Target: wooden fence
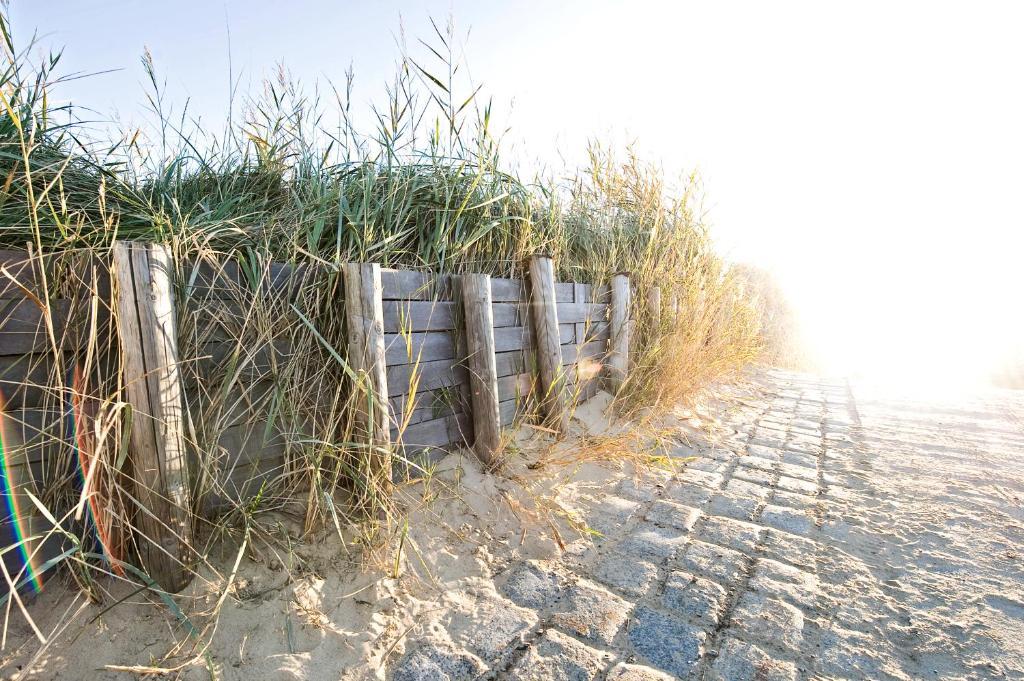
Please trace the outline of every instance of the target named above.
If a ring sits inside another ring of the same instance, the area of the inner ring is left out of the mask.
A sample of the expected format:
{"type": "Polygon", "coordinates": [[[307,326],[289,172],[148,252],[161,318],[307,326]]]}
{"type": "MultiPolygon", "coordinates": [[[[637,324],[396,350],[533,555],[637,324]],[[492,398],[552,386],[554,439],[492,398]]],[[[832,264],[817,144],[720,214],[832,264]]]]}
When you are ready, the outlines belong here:
{"type": "MultiPolygon", "coordinates": [[[[537,419],[563,432],[573,405],[591,397],[603,382],[616,388],[627,374],[631,322],[629,277],[617,274],[608,285],[554,281],[551,259],[535,255],[526,280],[383,269],[371,264],[351,264],[335,269],[269,263],[258,268],[235,262],[200,261],[175,264],[165,247],[119,242],[107,267],[94,267],[79,296],[48,290],[42,262],[19,252],[0,252],[0,391],[4,399],[4,460],[11,510],[18,495],[15,482],[41,489],[41,462],[81,455],[66,397],[79,391],[68,367],[119,366],[119,388],[133,415],[124,432],[136,500],[146,508],[134,514],[144,535],[135,544],[146,570],[164,587],[175,591],[187,582],[185,547],[194,495],[210,488],[204,513],[261,492],[267,481],[288,471],[289,432],[316,431],[323,404],[342,390],[340,371],[317,379],[327,381],[311,404],[291,404],[275,391],[276,379],[300,358],[333,363],[330,337],[346,344],[348,368],[379,402],[358,402],[358,431],[381,455],[375,464],[386,479],[410,475],[456,447],[470,446],[486,465],[498,462],[502,430],[522,419],[537,419]],[[296,316],[310,319],[313,334],[280,339],[253,327],[296,316]],[[345,329],[315,328],[314,308],[327,304],[344,310],[345,329]],[[217,466],[204,465],[206,452],[217,451],[217,466]],[[263,306],[263,322],[253,321],[252,308],[263,306]],[[302,293],[315,288],[316,304],[302,293]],[[290,426],[279,425],[286,409],[290,426]]],[[[4,523],[5,537],[14,537],[18,520],[11,511],[4,523]]],[[[102,379],[89,386],[100,393],[102,379]]],[[[20,513],[35,517],[23,504],[20,513]]]]}

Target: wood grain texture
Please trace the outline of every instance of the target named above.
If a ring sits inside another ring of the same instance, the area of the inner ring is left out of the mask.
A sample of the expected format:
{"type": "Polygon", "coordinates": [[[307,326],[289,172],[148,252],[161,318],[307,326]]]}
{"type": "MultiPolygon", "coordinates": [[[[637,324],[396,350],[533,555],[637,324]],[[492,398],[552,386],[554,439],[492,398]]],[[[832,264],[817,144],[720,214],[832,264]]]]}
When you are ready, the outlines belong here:
{"type": "Polygon", "coordinates": [[[609,372],[608,379],[613,390],[618,392],[627,376],[629,358],[631,297],[629,277],[625,274],[615,274],[611,282],[610,329],[609,354],[607,363],[609,372]]]}
{"type": "MultiPolygon", "coordinates": [[[[562,366],[560,341],[558,307],[552,260],[545,256],[536,255],[531,258],[529,268],[530,276],[531,305],[537,360],[541,382],[539,392],[542,408],[549,426],[563,433],[567,432],[569,420],[565,391],[565,376],[562,366]]],[[[569,295],[573,295],[573,287],[568,284],[569,295]]]]}
{"type": "Polygon", "coordinates": [[[444,388],[453,388],[468,383],[468,373],[466,367],[453,364],[452,360],[429,361],[416,364],[404,364],[387,367],[387,381],[389,393],[389,398],[400,395],[444,388]]]}
{"type": "Polygon", "coordinates": [[[456,339],[453,331],[437,331],[433,332],[414,332],[406,334],[385,334],[385,344],[386,364],[390,366],[440,360],[454,360],[456,351],[456,339]]]}
{"type": "MultiPolygon", "coordinates": [[[[449,301],[398,301],[392,300],[383,302],[384,332],[389,334],[428,331],[440,331],[457,329],[459,321],[461,303],[456,303],[449,301]]],[[[513,327],[521,324],[518,306],[510,303],[495,303],[492,307],[494,327],[513,327]]]]}
{"type": "Polygon", "coordinates": [[[413,458],[417,452],[421,452],[426,449],[445,449],[455,446],[464,446],[472,436],[472,429],[471,418],[466,414],[455,414],[422,422],[406,429],[396,446],[402,450],[406,458],[413,458]]]}
{"type": "Polygon", "coordinates": [[[391,407],[392,421],[392,435],[400,425],[410,426],[422,422],[454,414],[463,413],[467,410],[464,406],[460,394],[453,394],[449,391],[442,390],[420,392],[414,395],[401,395],[390,398],[389,402],[391,407]]]}
{"type": "Polygon", "coordinates": [[[360,381],[356,388],[361,394],[357,400],[357,424],[370,446],[370,452],[367,457],[369,484],[387,489],[392,478],[392,460],[390,450],[390,412],[387,400],[389,395],[382,302],[382,285],[379,265],[368,263],[347,263],[344,267],[345,306],[349,338],[349,360],[360,381]]]}
{"type": "Polygon", "coordinates": [[[573,302],[569,303],[557,303],[558,318],[561,323],[580,323],[602,321],[606,318],[608,306],[604,304],[592,303],[582,303],[573,302]]]}
{"type": "Polygon", "coordinates": [[[501,429],[497,382],[497,375],[490,277],[485,274],[462,274],[461,283],[464,312],[469,380],[474,435],[473,451],[486,466],[492,466],[496,463],[501,445],[501,429]]]}
{"type": "MultiPolygon", "coordinates": [[[[46,308],[41,308],[36,301],[26,298],[0,299],[0,357],[46,351],[53,348],[47,330],[47,315],[53,325],[54,338],[60,348],[68,350],[76,349],[83,345],[83,339],[74,334],[73,326],[70,322],[72,314],[72,301],[67,299],[54,299],[44,304],[46,308]]],[[[109,314],[105,313],[100,322],[109,321],[109,314]]]]}
{"type": "Polygon", "coordinates": [[[189,559],[186,552],[191,533],[189,487],[184,450],[180,381],[177,363],[176,333],[169,252],[162,246],[117,242],[113,249],[113,263],[117,286],[115,305],[117,312],[117,327],[122,354],[125,391],[132,408],[131,434],[132,474],[136,484],[137,513],[136,524],[143,536],[138,542],[144,566],[155,581],[168,591],[178,591],[188,583],[190,575],[184,564],[189,559]]]}
{"type": "Polygon", "coordinates": [[[445,300],[450,301],[452,297],[452,280],[450,275],[440,275],[428,272],[408,270],[381,269],[382,300],[413,300],[420,301],[445,300]]]}

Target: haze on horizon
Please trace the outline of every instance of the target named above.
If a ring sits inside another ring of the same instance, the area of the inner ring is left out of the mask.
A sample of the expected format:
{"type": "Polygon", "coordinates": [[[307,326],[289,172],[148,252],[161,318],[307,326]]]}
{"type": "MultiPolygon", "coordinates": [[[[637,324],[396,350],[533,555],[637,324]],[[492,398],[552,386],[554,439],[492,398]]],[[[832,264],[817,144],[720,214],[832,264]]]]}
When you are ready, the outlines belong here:
{"type": "Polygon", "coordinates": [[[640,156],[661,163],[670,174],[699,170],[706,193],[707,220],[729,257],[761,266],[775,273],[802,318],[812,347],[831,370],[921,379],[973,379],[987,373],[998,358],[1024,346],[1019,260],[1024,248],[1024,209],[1016,196],[1024,182],[1024,94],[1018,84],[1024,46],[1018,35],[1024,8],[1012,3],[863,3],[844,7],[811,2],[757,3],[530,2],[509,6],[462,2],[382,2],[368,6],[322,1],[297,2],[286,10],[267,0],[184,1],[162,7],[134,1],[12,2],[12,15],[19,42],[37,30],[45,47],[65,47],[64,70],[99,74],[62,84],[56,95],[130,128],[144,119],[142,53],[147,46],[167,84],[168,100],[217,127],[227,116],[232,73],[245,93],[283,64],[300,80],[343,82],[347,68],[355,71],[354,112],[369,123],[370,103],[380,102],[404,42],[416,50],[416,37],[431,37],[430,17],[456,19],[471,80],[482,84],[517,155],[526,163],[555,169],[582,164],[588,138],[599,138],[620,146],[633,142],[640,156]]]}

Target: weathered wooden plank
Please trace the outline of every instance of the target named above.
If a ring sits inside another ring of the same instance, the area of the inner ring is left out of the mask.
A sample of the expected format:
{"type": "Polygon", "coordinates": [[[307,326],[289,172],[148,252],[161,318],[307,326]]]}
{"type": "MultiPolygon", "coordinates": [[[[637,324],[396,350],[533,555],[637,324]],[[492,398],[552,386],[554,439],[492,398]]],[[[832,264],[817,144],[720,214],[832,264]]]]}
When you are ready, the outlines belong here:
{"type": "Polygon", "coordinates": [[[12,299],[0,300],[0,355],[16,355],[44,351],[51,347],[46,325],[45,315],[50,314],[58,346],[69,350],[81,345],[81,340],[72,337],[69,327],[72,303],[69,299],[53,299],[48,304],[48,311],[43,310],[35,301],[26,298],[12,299]]]}
{"type": "MultiPolygon", "coordinates": [[[[584,284],[578,283],[574,283],[574,302],[578,304],[583,304],[588,303],[588,291],[584,284]]],[[[586,333],[587,321],[579,321],[574,324],[575,329],[574,338],[574,342],[579,343],[583,343],[586,333]]],[[[566,320],[560,320],[564,324],[566,320]]]]}
{"type": "Polygon", "coordinates": [[[584,342],[588,342],[596,340],[607,340],[610,336],[610,323],[606,321],[602,321],[598,322],[592,322],[586,326],[586,331],[583,338],[584,342]]]}
{"type": "Polygon", "coordinates": [[[403,424],[407,426],[453,414],[465,412],[460,394],[449,390],[437,390],[435,391],[425,391],[412,395],[402,395],[390,398],[392,421],[392,429],[403,424]]]}
{"type": "Polygon", "coordinates": [[[593,341],[582,344],[570,344],[561,346],[562,360],[563,364],[573,364],[585,359],[602,358],[606,353],[606,343],[602,341],[593,341]]]}
{"type": "Polygon", "coordinates": [[[574,282],[554,282],[554,289],[555,301],[558,303],[572,303],[574,300],[574,282]]]}
{"type": "MultiPolygon", "coordinates": [[[[53,356],[47,353],[0,356],[0,395],[3,399],[4,409],[16,409],[24,407],[38,407],[46,405],[59,405],[64,398],[56,389],[57,384],[53,356]]],[[[63,367],[66,372],[71,360],[69,355],[64,355],[63,367]]],[[[63,380],[65,386],[70,385],[70,375],[63,380]]]]}
{"type": "Polygon", "coordinates": [[[631,323],[630,324],[631,302],[630,283],[628,275],[624,273],[614,275],[611,284],[610,325],[609,353],[607,361],[609,369],[609,381],[612,389],[617,391],[625,380],[628,370],[631,323]]]}
{"type": "Polygon", "coordinates": [[[183,356],[180,360],[183,366],[183,374],[188,377],[194,376],[206,382],[214,378],[224,378],[236,380],[243,384],[255,382],[272,377],[284,369],[288,363],[297,359],[293,344],[288,340],[278,340],[270,342],[262,340],[252,344],[230,340],[209,342],[200,347],[195,357],[183,356]]]}
{"type": "Polygon", "coordinates": [[[287,450],[287,439],[276,426],[264,420],[258,420],[248,423],[243,423],[223,428],[220,432],[214,446],[213,457],[222,475],[230,475],[231,469],[239,465],[267,460],[283,461],[287,450]]]}
{"type": "MultiPolygon", "coordinates": [[[[261,295],[283,297],[288,300],[292,300],[306,287],[325,284],[330,271],[311,263],[287,263],[271,262],[268,269],[260,273],[259,283],[261,295]]],[[[339,297],[343,294],[340,288],[336,293],[339,297]]],[[[341,278],[334,274],[336,280],[341,278]]]]}
{"type": "Polygon", "coordinates": [[[462,275],[461,284],[465,323],[467,354],[474,437],[473,442],[474,453],[485,464],[492,467],[495,463],[501,447],[500,416],[497,389],[497,376],[490,276],[484,274],[471,273],[462,275]]]}
{"type": "Polygon", "coordinates": [[[199,259],[179,266],[177,277],[181,292],[187,298],[204,298],[233,299],[246,292],[248,287],[241,277],[238,263],[233,261],[219,261],[211,259],[199,259]]]}
{"type": "Polygon", "coordinates": [[[290,306],[281,298],[276,299],[261,297],[259,303],[217,299],[189,299],[179,311],[181,338],[190,338],[189,345],[194,346],[221,341],[249,343],[261,341],[267,334],[267,326],[273,323],[284,327],[296,318],[290,306]]]}
{"type": "Polygon", "coordinates": [[[453,388],[468,381],[468,375],[465,366],[454,364],[452,360],[439,360],[414,364],[404,364],[387,367],[387,379],[389,396],[393,396],[442,388],[453,388]]]}
{"type": "Polygon", "coordinates": [[[332,271],[309,263],[293,263],[273,262],[259,266],[255,271],[248,270],[236,261],[228,259],[221,260],[205,258],[186,263],[178,268],[177,283],[182,294],[186,299],[203,300],[207,299],[222,300],[232,300],[247,299],[257,294],[262,297],[279,297],[285,300],[293,300],[303,287],[315,285],[332,271]]]}
{"type": "Polygon", "coordinates": [[[446,359],[450,360],[455,357],[456,349],[456,342],[454,331],[439,331],[437,332],[414,332],[406,334],[385,334],[385,344],[386,362],[388,366],[418,362],[426,362],[446,359]]]}
{"type": "MultiPolygon", "coordinates": [[[[492,277],[492,302],[516,302],[524,299],[526,295],[525,281],[519,279],[492,277]]],[[[555,283],[557,302],[573,302],[573,283],[555,283]]],[[[396,299],[408,299],[408,296],[395,295],[396,299]]],[[[430,300],[430,296],[423,298],[412,298],[430,300]]],[[[406,284],[411,288],[416,288],[410,284],[406,284]]]]}
{"type": "Polygon", "coordinates": [[[26,295],[26,290],[37,297],[42,296],[42,284],[41,269],[50,269],[50,259],[45,257],[41,258],[30,258],[28,251],[12,250],[0,250],[0,299],[23,299],[26,295]]]}
{"type": "Polygon", "coordinates": [[[212,476],[204,497],[204,508],[209,512],[249,501],[255,495],[267,496],[265,485],[270,485],[285,472],[284,465],[287,448],[286,440],[272,425],[268,430],[267,423],[261,421],[229,428],[224,430],[203,460],[212,463],[213,467],[207,472],[212,476]]]}
{"type": "MultiPolygon", "coordinates": [[[[495,351],[503,352],[530,348],[532,341],[529,328],[525,326],[512,326],[510,327],[499,327],[494,330],[495,340],[495,351]]],[[[575,332],[576,326],[572,324],[559,324],[559,339],[562,344],[575,342],[575,332]]]]}
{"type": "Polygon", "coordinates": [[[442,331],[456,328],[455,304],[449,301],[398,301],[388,300],[383,302],[384,328],[385,333],[399,333],[423,331],[442,331]]]}
{"type": "Polygon", "coordinates": [[[529,345],[530,341],[527,328],[523,326],[513,326],[493,329],[494,345],[495,351],[501,352],[517,350],[521,350],[529,345]]]}
{"type": "Polygon", "coordinates": [[[521,350],[496,353],[496,366],[497,376],[501,377],[523,373],[527,372],[528,368],[525,355],[521,350]]]}
{"type": "Polygon", "coordinates": [[[10,439],[5,444],[7,456],[14,453],[19,460],[33,464],[45,462],[50,466],[70,470],[74,448],[67,435],[71,430],[70,414],[60,407],[52,408],[27,407],[23,408],[9,407],[0,417],[5,437],[10,439]]]}
{"type": "Polygon", "coordinates": [[[344,267],[346,316],[349,335],[349,361],[359,377],[358,390],[364,391],[364,395],[357,399],[357,422],[367,437],[370,449],[367,459],[367,476],[366,487],[374,494],[380,491],[388,493],[392,478],[392,462],[390,448],[390,414],[387,400],[389,394],[384,331],[381,272],[379,265],[370,263],[347,263],[344,267]]]}
{"type": "MultiPolygon", "coordinates": [[[[543,397],[542,405],[549,424],[563,434],[568,430],[568,414],[565,391],[565,379],[561,360],[559,322],[559,313],[551,258],[539,255],[531,257],[529,266],[532,303],[531,308],[537,358],[541,377],[540,392],[543,397]]],[[[568,284],[568,295],[572,295],[572,285],[568,284]]]]}
{"type": "MultiPolygon", "coordinates": [[[[451,330],[457,327],[460,314],[457,309],[457,304],[450,301],[400,301],[390,300],[383,303],[384,326],[385,333],[402,333],[422,331],[438,331],[451,330]]],[[[520,317],[518,306],[510,303],[496,303],[491,306],[495,327],[506,327],[520,325],[520,317]]]]}
{"type": "Polygon", "coordinates": [[[517,302],[521,300],[525,297],[525,291],[523,280],[493,277],[491,278],[492,302],[517,302]]]}
{"type": "Polygon", "coordinates": [[[400,444],[405,450],[432,447],[442,448],[452,446],[461,446],[470,441],[472,437],[472,422],[469,416],[465,414],[457,414],[426,421],[407,428],[403,434],[400,444]]]}
{"type": "Polygon", "coordinates": [[[265,379],[254,382],[237,383],[229,388],[222,385],[210,386],[216,392],[211,394],[205,385],[186,386],[193,389],[187,393],[187,404],[191,420],[199,431],[212,428],[225,428],[263,420],[273,411],[280,413],[284,408],[279,404],[275,408],[274,399],[280,400],[279,392],[282,388],[274,379],[265,379]]]}
{"type": "Polygon", "coordinates": [[[606,318],[608,306],[604,304],[590,303],[581,303],[571,302],[557,304],[558,318],[560,323],[573,323],[593,321],[602,321],[606,318]]]}
{"type": "Polygon", "coordinates": [[[132,408],[131,434],[132,470],[139,507],[136,522],[143,535],[139,543],[144,565],[156,582],[170,591],[178,591],[190,581],[191,575],[184,565],[191,531],[188,475],[186,468],[177,355],[173,292],[171,288],[171,259],[166,249],[161,246],[116,242],[113,249],[113,264],[118,286],[115,302],[126,392],[132,408]]]}
{"type": "Polygon", "coordinates": [[[434,273],[410,270],[381,269],[382,295],[382,300],[448,301],[452,300],[452,284],[450,275],[439,275],[434,273]]]}
{"type": "Polygon", "coordinates": [[[531,395],[534,387],[534,377],[528,373],[522,373],[522,374],[499,377],[498,382],[498,389],[499,401],[506,401],[512,399],[526,399],[531,395]]]}
{"type": "Polygon", "coordinates": [[[518,404],[516,400],[507,400],[499,404],[499,419],[501,427],[508,426],[514,423],[518,410],[518,404]]]}

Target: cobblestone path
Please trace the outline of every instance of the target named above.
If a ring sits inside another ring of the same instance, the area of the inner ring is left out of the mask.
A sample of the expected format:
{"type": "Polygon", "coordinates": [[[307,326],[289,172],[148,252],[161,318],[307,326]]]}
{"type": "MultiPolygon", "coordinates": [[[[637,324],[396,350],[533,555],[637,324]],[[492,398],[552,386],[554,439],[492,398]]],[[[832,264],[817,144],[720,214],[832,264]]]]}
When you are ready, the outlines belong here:
{"type": "Polygon", "coordinates": [[[949,402],[920,402],[884,397],[838,382],[773,371],[762,378],[758,394],[738,400],[720,416],[727,434],[717,442],[679,448],[679,456],[698,455],[677,475],[626,481],[614,488],[586,521],[600,536],[594,541],[572,545],[560,560],[516,562],[495,577],[498,597],[481,609],[483,625],[460,638],[458,646],[413,641],[391,672],[393,680],[462,678],[651,680],[656,679],[1024,678],[1024,397],[1003,391],[949,402]]]}

